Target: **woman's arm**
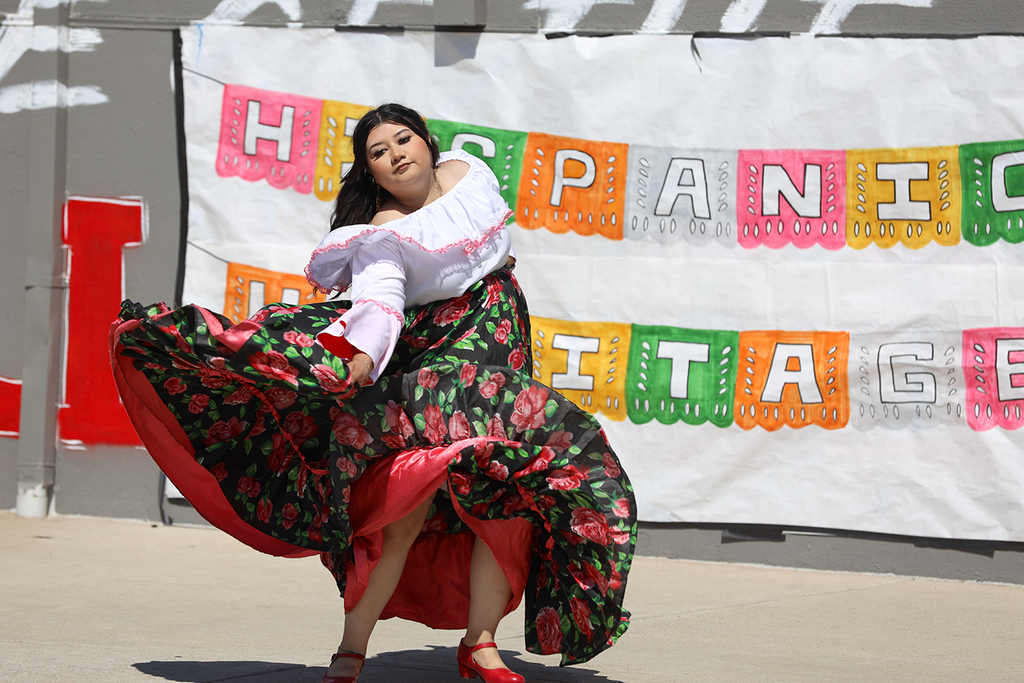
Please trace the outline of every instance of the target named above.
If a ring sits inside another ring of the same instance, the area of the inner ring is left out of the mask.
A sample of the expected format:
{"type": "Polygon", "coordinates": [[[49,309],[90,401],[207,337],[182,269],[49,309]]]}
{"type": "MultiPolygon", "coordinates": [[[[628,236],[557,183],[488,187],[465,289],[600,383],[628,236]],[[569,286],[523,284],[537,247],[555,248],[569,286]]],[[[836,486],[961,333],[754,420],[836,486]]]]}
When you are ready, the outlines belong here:
{"type": "Polygon", "coordinates": [[[405,302],[405,270],[397,240],[387,239],[360,247],[352,261],[352,308],[337,321],[317,335],[317,340],[329,351],[346,360],[354,380],[361,383],[367,379],[375,380],[389,361],[402,327],[405,302]]]}

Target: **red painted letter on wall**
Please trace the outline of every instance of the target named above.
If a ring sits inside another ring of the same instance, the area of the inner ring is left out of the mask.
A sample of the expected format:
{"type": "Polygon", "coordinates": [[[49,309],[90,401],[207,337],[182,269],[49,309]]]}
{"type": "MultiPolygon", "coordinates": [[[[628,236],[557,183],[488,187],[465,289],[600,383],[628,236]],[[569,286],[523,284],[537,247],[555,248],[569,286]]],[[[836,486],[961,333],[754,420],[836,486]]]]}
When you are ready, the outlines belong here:
{"type": "Polygon", "coordinates": [[[107,341],[110,323],[117,316],[123,295],[123,265],[122,248],[127,245],[139,245],[143,240],[143,207],[140,201],[108,199],[76,199],[69,199],[65,206],[64,241],[68,248],[69,288],[66,332],[68,341],[65,368],[65,405],[59,412],[60,439],[92,444],[141,445],[120,401],[111,371],[107,341]]]}
{"type": "Polygon", "coordinates": [[[7,378],[0,376],[0,437],[6,437],[17,438],[19,433],[20,413],[21,381],[7,378]]]}

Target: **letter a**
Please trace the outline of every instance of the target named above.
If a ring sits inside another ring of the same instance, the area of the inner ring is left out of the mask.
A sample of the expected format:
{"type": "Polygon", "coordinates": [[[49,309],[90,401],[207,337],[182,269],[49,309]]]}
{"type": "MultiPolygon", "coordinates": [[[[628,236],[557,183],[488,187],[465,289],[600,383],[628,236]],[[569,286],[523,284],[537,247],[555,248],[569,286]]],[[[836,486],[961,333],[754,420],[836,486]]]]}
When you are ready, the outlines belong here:
{"type": "Polygon", "coordinates": [[[814,371],[813,348],[811,344],[794,344],[778,343],[775,348],[770,368],[761,397],[761,401],[778,403],[782,401],[783,390],[787,384],[796,384],[800,395],[803,404],[823,403],[823,399],[817,384],[814,371]],[[797,359],[799,366],[799,370],[788,370],[789,359],[797,359]]]}
{"type": "Polygon", "coordinates": [[[689,198],[694,218],[711,219],[711,213],[708,196],[706,174],[703,160],[696,158],[673,158],[669,166],[655,209],[655,214],[661,216],[670,215],[679,197],[689,198]]]}

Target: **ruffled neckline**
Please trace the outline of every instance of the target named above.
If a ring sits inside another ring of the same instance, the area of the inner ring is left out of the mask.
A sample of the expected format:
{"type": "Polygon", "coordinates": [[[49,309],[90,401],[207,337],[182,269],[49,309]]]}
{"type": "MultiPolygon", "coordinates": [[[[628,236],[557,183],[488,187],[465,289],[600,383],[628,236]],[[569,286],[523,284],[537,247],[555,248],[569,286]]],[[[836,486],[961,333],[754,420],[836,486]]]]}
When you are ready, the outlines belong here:
{"type": "Polygon", "coordinates": [[[461,160],[469,165],[467,172],[449,191],[434,201],[407,215],[382,225],[360,224],[346,226],[330,232],[313,252],[305,269],[306,278],[314,288],[322,292],[345,291],[351,283],[351,260],[358,247],[389,238],[397,239],[402,245],[437,254],[459,249],[470,256],[501,231],[512,214],[500,193],[497,180],[489,167],[477,158],[461,150],[440,153],[439,164],[451,160],[461,160]]]}

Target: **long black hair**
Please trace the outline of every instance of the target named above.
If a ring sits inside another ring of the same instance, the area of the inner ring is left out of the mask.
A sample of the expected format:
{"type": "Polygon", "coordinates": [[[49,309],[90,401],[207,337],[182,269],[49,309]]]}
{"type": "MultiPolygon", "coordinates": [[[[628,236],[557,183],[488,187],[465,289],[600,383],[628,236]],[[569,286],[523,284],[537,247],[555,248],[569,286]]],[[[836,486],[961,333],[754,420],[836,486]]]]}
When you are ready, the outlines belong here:
{"type": "Polygon", "coordinates": [[[415,134],[424,140],[430,150],[433,167],[438,166],[439,152],[436,142],[429,135],[424,118],[414,110],[396,103],[387,103],[367,112],[357,124],[351,137],[354,161],[349,171],[344,176],[335,204],[330,225],[332,230],[348,225],[369,223],[382,205],[390,198],[390,194],[377,183],[368,169],[366,144],[370,132],[382,123],[391,123],[409,128],[415,134]]]}

